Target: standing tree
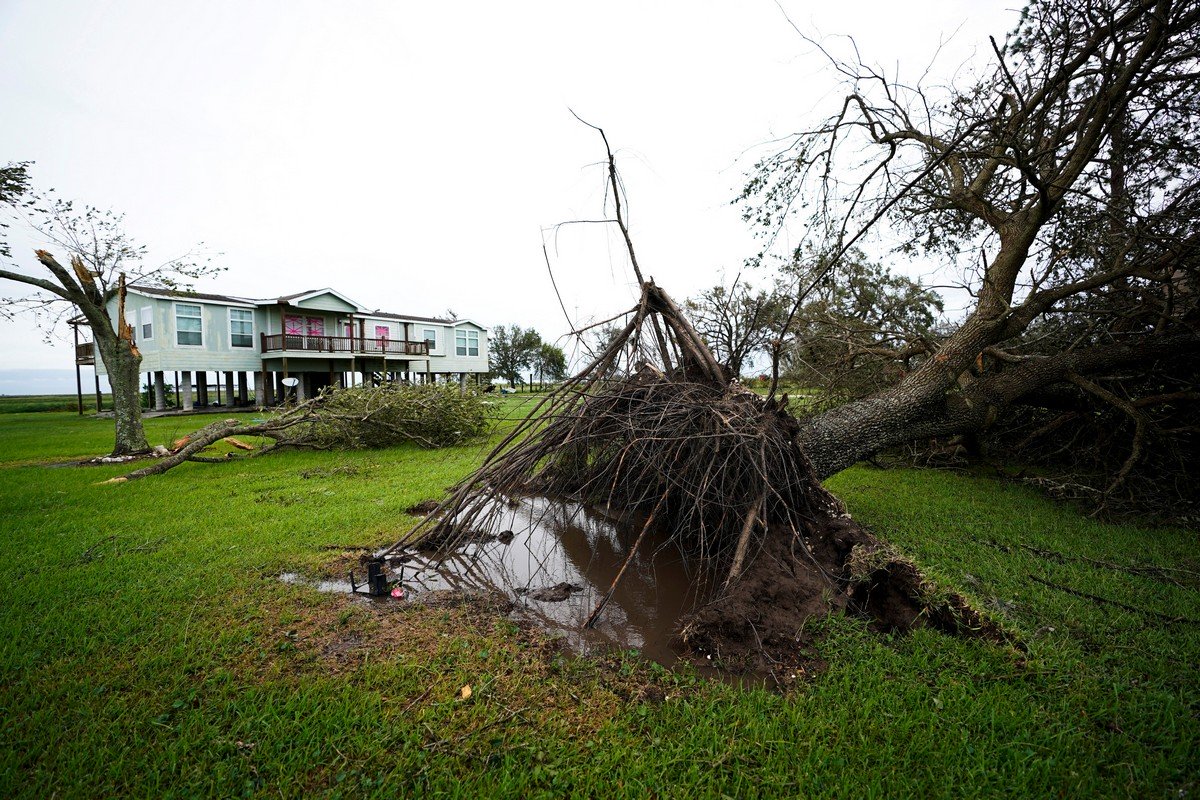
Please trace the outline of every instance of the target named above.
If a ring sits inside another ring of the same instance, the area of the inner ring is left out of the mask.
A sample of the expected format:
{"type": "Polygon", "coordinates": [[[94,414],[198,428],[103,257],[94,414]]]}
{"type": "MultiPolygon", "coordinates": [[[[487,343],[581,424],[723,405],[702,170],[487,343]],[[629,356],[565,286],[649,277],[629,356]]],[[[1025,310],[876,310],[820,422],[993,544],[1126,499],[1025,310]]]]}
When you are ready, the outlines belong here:
{"type": "Polygon", "coordinates": [[[521,371],[532,366],[542,344],[542,339],[534,329],[524,329],[516,325],[506,326],[498,324],[490,336],[488,346],[490,367],[493,372],[507,380],[514,386],[522,382],[521,371]]]}
{"type": "Polygon", "coordinates": [[[698,296],[685,301],[683,308],[698,332],[720,362],[729,369],[732,375],[739,376],[748,360],[756,354],[764,352],[774,339],[779,338],[781,325],[787,313],[783,298],[777,292],[753,289],[748,283],[735,279],[729,288],[719,285],[704,291],[698,296]]]}
{"type": "MultiPolygon", "coordinates": [[[[947,254],[964,272],[973,303],[959,324],[931,343],[930,352],[894,385],[811,418],[799,436],[820,476],[828,476],[885,447],[920,438],[979,431],[1022,403],[1038,403],[1049,386],[1072,386],[1141,419],[1140,402],[1195,403],[1200,330],[1198,279],[1200,188],[1200,80],[1200,4],[1180,0],[1035,0],[1024,10],[1018,29],[1002,44],[993,41],[990,63],[973,83],[926,91],[860,63],[834,62],[849,84],[838,110],[759,163],[743,194],[748,218],[774,231],[799,218],[833,242],[831,270],[865,231],[885,220],[917,252],[947,254]],[[1153,373],[1185,376],[1190,389],[1130,399],[1112,388],[1120,375],[1153,373]],[[1075,319],[1074,335],[1042,339],[1029,333],[1045,321],[1075,319]]],[[[792,313],[801,307],[810,284],[799,287],[792,313]]],[[[1137,459],[1143,436],[1136,433],[1130,458],[1137,459]]],[[[899,346],[889,356],[901,360],[907,348],[899,346]]]]}
{"type": "Polygon", "coordinates": [[[49,250],[35,250],[36,259],[49,276],[36,275],[30,269],[14,264],[14,269],[0,269],[0,277],[35,288],[32,295],[4,299],[4,314],[33,313],[48,330],[68,316],[81,315],[91,328],[96,349],[105,366],[112,392],[115,423],[114,456],[135,454],[149,450],[142,423],[139,388],[141,358],[131,326],[125,319],[125,298],[127,286],[186,288],[186,282],[218,270],[207,263],[179,257],[156,265],[145,263],[146,247],[136,244],[123,230],[123,215],[87,206],[78,211],[71,202],[46,197],[26,199],[24,182],[11,183],[6,177],[3,202],[11,217],[28,225],[36,236],[67,255],[68,269],[49,250]]]}
{"type": "Polygon", "coordinates": [[[565,353],[562,349],[548,342],[542,342],[533,360],[533,366],[538,375],[539,383],[543,382],[548,377],[552,381],[557,382],[565,379],[567,364],[565,353]]]}
{"type": "Polygon", "coordinates": [[[818,257],[808,269],[790,269],[794,282],[809,283],[817,273],[824,273],[794,316],[789,332],[790,347],[783,351],[783,368],[790,381],[822,390],[811,402],[818,407],[827,407],[863,397],[896,381],[933,351],[934,326],[944,307],[939,295],[904,276],[892,274],[884,265],[870,262],[860,251],[850,251],[829,271],[818,257]]]}

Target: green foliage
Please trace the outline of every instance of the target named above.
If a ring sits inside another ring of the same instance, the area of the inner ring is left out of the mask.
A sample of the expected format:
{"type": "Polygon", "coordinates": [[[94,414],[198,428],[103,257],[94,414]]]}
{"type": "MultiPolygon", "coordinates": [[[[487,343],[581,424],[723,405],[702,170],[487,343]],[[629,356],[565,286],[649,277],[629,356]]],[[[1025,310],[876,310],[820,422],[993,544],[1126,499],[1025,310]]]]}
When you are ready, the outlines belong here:
{"type": "MultiPolygon", "coordinates": [[[[153,381],[147,380],[142,384],[140,396],[144,408],[154,408],[155,400],[155,391],[153,381]]],[[[174,384],[170,383],[164,383],[164,399],[166,408],[175,408],[175,394],[176,388],[174,384]]]]}
{"type": "MultiPolygon", "coordinates": [[[[28,161],[20,163],[9,163],[0,168],[0,206],[10,204],[19,205],[29,189],[28,161]]],[[[7,222],[0,220],[0,257],[6,258],[11,256],[11,248],[4,233],[9,226],[7,222]]]]}
{"type": "MultiPolygon", "coordinates": [[[[793,343],[785,352],[782,369],[786,379],[821,390],[823,407],[866,395],[897,381],[928,355],[928,342],[935,336],[935,324],[943,308],[941,298],[933,291],[904,276],[893,274],[886,266],[869,260],[863,252],[851,251],[826,273],[796,314],[789,332],[793,343]]],[[[792,283],[807,286],[815,275],[825,272],[827,263],[817,256],[810,267],[792,267],[792,283]]]]}
{"type": "Polygon", "coordinates": [[[411,442],[431,449],[461,444],[480,438],[488,431],[488,421],[481,394],[473,388],[463,388],[456,384],[425,383],[421,384],[387,384],[377,387],[362,385],[333,391],[322,406],[318,422],[304,424],[287,432],[286,444],[340,450],[373,449],[390,447],[411,442]]]}
{"type": "Polygon", "coordinates": [[[565,379],[567,365],[565,353],[562,349],[548,342],[543,342],[539,348],[532,365],[540,379],[549,379],[553,381],[560,381],[565,379]]]}
{"type": "MultiPolygon", "coordinates": [[[[64,395],[30,395],[0,396],[0,414],[46,411],[77,411],[78,405],[77,395],[64,395]]],[[[94,413],[95,407],[95,393],[84,393],[83,398],[84,414],[94,413]]],[[[105,393],[102,397],[102,402],[105,408],[111,409],[111,396],[105,393]]]]}
{"type": "Polygon", "coordinates": [[[540,358],[543,344],[540,334],[534,329],[523,329],[517,325],[498,325],[490,332],[488,345],[490,369],[494,373],[505,379],[514,386],[524,381],[522,371],[533,368],[540,358]]]}

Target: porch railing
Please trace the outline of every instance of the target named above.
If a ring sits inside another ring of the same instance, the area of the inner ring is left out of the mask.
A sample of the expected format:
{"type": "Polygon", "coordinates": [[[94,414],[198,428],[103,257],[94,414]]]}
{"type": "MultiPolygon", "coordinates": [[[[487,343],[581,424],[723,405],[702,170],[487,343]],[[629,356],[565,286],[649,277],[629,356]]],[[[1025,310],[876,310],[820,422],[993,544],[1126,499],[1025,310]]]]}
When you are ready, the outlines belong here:
{"type": "Polygon", "coordinates": [[[295,351],[313,353],[346,354],[356,354],[380,356],[428,356],[428,342],[347,336],[320,336],[293,334],[262,334],[261,336],[261,349],[262,353],[295,351]]]}

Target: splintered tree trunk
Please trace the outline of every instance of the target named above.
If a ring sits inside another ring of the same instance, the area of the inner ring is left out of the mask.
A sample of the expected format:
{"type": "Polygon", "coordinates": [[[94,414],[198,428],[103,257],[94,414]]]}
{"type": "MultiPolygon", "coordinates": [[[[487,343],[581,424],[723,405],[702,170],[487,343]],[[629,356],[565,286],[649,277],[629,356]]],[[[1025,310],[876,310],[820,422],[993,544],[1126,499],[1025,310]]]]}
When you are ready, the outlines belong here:
{"type": "Polygon", "coordinates": [[[128,340],[96,335],[97,348],[106,367],[112,392],[115,424],[115,442],[112,455],[117,456],[146,452],[150,449],[143,427],[139,389],[141,356],[128,340]]]}

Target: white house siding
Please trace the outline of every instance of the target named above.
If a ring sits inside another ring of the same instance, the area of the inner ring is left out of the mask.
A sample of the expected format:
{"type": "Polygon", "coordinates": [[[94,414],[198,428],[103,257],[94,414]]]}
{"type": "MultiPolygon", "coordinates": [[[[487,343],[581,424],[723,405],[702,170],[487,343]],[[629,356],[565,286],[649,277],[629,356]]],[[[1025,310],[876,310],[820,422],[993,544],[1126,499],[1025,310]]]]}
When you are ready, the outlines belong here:
{"type": "MultiPolygon", "coordinates": [[[[248,348],[231,348],[228,308],[254,308],[250,306],[233,306],[183,298],[147,298],[131,294],[127,298],[127,322],[132,299],[136,297],[138,309],[153,303],[155,324],[152,341],[137,344],[143,357],[140,369],[144,372],[167,371],[253,371],[261,368],[257,329],[254,333],[252,346],[248,348]],[[201,310],[203,344],[199,346],[179,346],[176,341],[175,307],[177,303],[200,306],[201,310]]],[[[96,368],[99,375],[108,374],[101,359],[97,358],[96,368]]],[[[115,320],[117,312],[115,300],[110,303],[109,313],[115,320]]]]}
{"type": "Polygon", "coordinates": [[[476,324],[463,322],[456,326],[442,326],[441,335],[445,343],[441,350],[446,355],[432,359],[431,371],[436,372],[456,373],[467,372],[488,372],[487,331],[476,324]],[[454,334],[456,329],[476,330],[479,334],[480,346],[480,352],[478,356],[458,356],[456,352],[454,334]]]}
{"type": "MultiPolygon", "coordinates": [[[[362,332],[365,339],[377,338],[376,328],[386,326],[388,330],[388,340],[393,341],[401,341],[406,339],[404,323],[394,320],[366,317],[361,317],[363,323],[362,332]]],[[[358,336],[359,332],[356,318],[354,335],[358,336]]]]}
{"type": "MultiPolygon", "coordinates": [[[[322,318],[326,336],[345,336],[344,323],[353,316],[355,337],[361,332],[367,340],[376,337],[376,326],[387,325],[390,341],[422,341],[425,328],[436,330],[436,345],[429,358],[396,356],[387,358],[388,370],[438,374],[481,373],[488,371],[487,330],[467,320],[455,324],[376,317],[358,313],[354,307],[332,294],[322,294],[284,306],[272,301],[224,302],[186,297],[167,297],[137,294],[133,289],[127,297],[126,313],[142,356],[141,372],[230,372],[281,371],[285,356],[290,372],[340,372],[350,370],[351,358],[330,358],[326,352],[277,351],[261,354],[261,334],[276,335],[283,333],[283,316],[292,314],[322,318]],[[202,346],[179,345],[176,336],[176,305],[193,305],[201,307],[202,346]],[[229,315],[230,307],[253,310],[252,347],[232,348],[229,315]],[[455,351],[455,330],[465,328],[479,332],[480,350],[479,356],[458,356],[455,351]],[[149,309],[153,337],[143,338],[144,309],[149,309]]],[[[370,360],[376,355],[356,355],[358,369],[372,368],[370,360]]],[[[107,372],[98,358],[96,368],[101,376],[107,372]]],[[[108,310],[115,320],[117,312],[114,301],[108,310]]]]}
{"type": "Polygon", "coordinates": [[[127,319],[133,327],[135,341],[141,353],[145,356],[155,353],[161,348],[162,334],[162,323],[161,314],[158,309],[158,303],[156,299],[129,293],[127,297],[127,319]],[[144,326],[148,320],[151,325],[151,339],[146,339],[143,334],[144,326]]]}
{"type": "Polygon", "coordinates": [[[355,313],[358,309],[354,306],[330,294],[322,294],[314,297],[295,301],[291,304],[297,308],[309,310],[328,311],[343,314],[355,313]]]}

